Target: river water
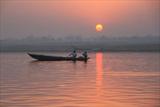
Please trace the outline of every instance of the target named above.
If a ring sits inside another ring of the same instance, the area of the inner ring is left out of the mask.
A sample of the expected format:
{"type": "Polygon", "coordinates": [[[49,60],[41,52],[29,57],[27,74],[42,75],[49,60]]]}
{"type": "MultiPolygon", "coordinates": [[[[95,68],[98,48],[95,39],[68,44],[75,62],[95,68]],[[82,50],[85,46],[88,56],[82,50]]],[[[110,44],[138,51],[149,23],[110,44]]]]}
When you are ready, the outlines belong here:
{"type": "MultiPolygon", "coordinates": [[[[106,53],[98,52],[96,53],[89,53],[90,58],[87,63],[78,61],[77,62],[67,61],[53,62],[55,61],[44,61],[44,62],[32,60],[26,53],[1,53],[0,56],[0,106],[3,107],[160,107],[160,53],[147,53],[143,52],[139,53],[133,52],[128,52],[106,53]]],[[[46,54],[61,55],[65,55],[68,53],[48,53],[46,54]]]]}

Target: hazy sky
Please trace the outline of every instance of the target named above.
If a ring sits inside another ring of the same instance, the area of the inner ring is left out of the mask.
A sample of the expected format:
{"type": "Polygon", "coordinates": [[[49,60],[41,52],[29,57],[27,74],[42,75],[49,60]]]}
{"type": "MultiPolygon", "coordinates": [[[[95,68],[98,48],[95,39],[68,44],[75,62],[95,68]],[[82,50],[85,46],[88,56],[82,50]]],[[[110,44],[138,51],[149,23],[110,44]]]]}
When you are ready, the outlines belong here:
{"type": "Polygon", "coordinates": [[[72,35],[81,36],[85,37],[86,36],[90,36],[88,37],[103,35],[110,37],[115,36],[133,36],[138,35],[136,36],[153,35],[159,35],[159,30],[160,2],[159,0],[1,0],[0,9],[0,38],[12,38],[16,37],[21,38],[32,35],[37,36],[47,36],[49,35],[55,37],[62,37],[72,35]],[[96,32],[95,27],[97,23],[103,24],[104,28],[103,32],[96,32]]]}

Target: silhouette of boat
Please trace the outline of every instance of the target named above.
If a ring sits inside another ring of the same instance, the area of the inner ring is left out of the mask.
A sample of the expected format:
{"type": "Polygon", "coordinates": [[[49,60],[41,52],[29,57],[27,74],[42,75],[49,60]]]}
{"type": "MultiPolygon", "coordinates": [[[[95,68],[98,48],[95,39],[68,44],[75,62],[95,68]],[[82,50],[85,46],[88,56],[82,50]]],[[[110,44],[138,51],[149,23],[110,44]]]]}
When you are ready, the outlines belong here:
{"type": "Polygon", "coordinates": [[[86,61],[90,58],[79,57],[75,58],[70,57],[56,56],[51,56],[45,55],[35,54],[27,53],[28,55],[34,59],[41,61],[86,61]]]}

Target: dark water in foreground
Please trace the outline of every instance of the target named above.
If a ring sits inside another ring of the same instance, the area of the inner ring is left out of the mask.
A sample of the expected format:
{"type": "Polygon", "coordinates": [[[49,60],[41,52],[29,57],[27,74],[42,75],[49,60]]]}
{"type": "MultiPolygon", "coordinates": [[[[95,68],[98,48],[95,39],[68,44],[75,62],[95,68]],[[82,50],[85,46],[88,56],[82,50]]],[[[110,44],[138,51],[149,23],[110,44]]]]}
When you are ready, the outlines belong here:
{"type": "MultiPolygon", "coordinates": [[[[0,56],[0,106],[3,107],[160,107],[160,53],[90,53],[91,59],[86,63],[82,62],[78,62],[74,63],[69,61],[69,62],[61,61],[63,62],[42,62],[32,61],[32,59],[24,53],[1,53],[0,56]]],[[[67,53],[60,53],[65,55],[67,53]]]]}

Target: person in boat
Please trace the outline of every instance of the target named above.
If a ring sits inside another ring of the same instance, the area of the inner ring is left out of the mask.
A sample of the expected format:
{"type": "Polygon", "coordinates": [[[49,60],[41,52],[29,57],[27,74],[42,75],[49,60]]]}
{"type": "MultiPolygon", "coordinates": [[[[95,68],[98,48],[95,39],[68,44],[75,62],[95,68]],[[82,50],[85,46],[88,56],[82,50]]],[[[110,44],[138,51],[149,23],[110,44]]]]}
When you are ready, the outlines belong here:
{"type": "Polygon", "coordinates": [[[86,52],[85,50],[82,54],[82,55],[86,60],[88,57],[87,50],[86,52]]]}
{"type": "Polygon", "coordinates": [[[76,50],[73,51],[73,52],[68,55],[75,59],[77,56],[76,50]]]}

